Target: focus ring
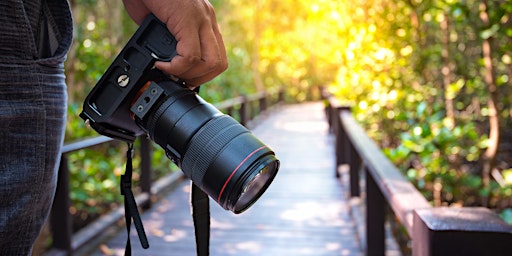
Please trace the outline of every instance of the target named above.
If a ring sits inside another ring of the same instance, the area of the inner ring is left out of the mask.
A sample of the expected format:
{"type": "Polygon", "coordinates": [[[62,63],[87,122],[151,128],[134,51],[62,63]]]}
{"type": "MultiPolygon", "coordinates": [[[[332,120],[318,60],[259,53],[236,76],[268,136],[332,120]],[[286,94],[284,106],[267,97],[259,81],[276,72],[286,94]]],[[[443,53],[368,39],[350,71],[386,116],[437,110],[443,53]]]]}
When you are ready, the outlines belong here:
{"type": "Polygon", "coordinates": [[[204,176],[209,165],[213,163],[216,157],[228,143],[241,134],[249,132],[246,128],[241,125],[229,116],[225,115],[214,118],[206,123],[193,137],[186,151],[183,155],[182,164],[182,169],[185,174],[194,181],[194,184],[201,185],[204,176]]]}

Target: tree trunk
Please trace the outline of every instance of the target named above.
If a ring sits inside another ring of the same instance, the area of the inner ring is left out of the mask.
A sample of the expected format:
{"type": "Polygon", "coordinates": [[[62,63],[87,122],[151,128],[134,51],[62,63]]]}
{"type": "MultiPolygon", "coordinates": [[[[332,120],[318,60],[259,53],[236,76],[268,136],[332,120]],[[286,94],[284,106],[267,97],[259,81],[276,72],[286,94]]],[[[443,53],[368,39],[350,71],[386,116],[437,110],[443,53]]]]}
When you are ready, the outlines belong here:
{"type": "MultiPolygon", "coordinates": [[[[488,146],[483,156],[484,164],[482,174],[483,183],[485,187],[489,187],[490,181],[490,174],[495,164],[500,138],[500,132],[499,125],[500,127],[499,112],[497,107],[498,101],[498,95],[494,72],[494,68],[492,60],[493,47],[492,36],[484,39],[482,46],[482,54],[484,65],[484,80],[487,85],[489,95],[488,98],[489,120],[489,141],[488,146]]],[[[480,7],[480,18],[486,27],[489,25],[489,18],[487,12],[488,5],[486,0],[483,0],[480,7]]]]}
{"type": "Polygon", "coordinates": [[[453,129],[455,126],[455,119],[453,99],[447,92],[449,89],[451,83],[452,83],[451,79],[452,73],[450,62],[450,53],[449,49],[450,43],[450,32],[449,27],[448,16],[444,13],[444,17],[440,23],[441,33],[442,31],[442,41],[443,49],[441,54],[442,56],[443,66],[441,71],[443,78],[444,96],[446,115],[446,117],[449,122],[449,129],[453,129]]]}
{"type": "Polygon", "coordinates": [[[261,25],[261,21],[262,23],[260,12],[261,14],[262,4],[260,0],[257,0],[255,4],[256,4],[256,10],[253,19],[254,29],[254,33],[252,53],[252,65],[251,65],[253,76],[256,91],[264,91],[265,86],[259,70],[260,60],[260,47],[261,29],[262,31],[261,25]]]}

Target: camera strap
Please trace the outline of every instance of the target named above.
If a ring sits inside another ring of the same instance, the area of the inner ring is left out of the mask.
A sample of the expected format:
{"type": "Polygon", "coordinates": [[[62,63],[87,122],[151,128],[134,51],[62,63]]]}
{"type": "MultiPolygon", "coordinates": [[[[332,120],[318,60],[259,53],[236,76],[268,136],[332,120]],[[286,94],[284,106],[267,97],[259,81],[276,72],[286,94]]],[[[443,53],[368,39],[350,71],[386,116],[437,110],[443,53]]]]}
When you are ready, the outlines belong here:
{"type": "Polygon", "coordinates": [[[125,256],[131,255],[130,231],[132,218],[136,229],[138,234],[139,239],[143,248],[146,249],[150,246],[149,245],[140,216],[132,190],[132,173],[133,143],[128,143],[127,160],[125,174],[121,176],[121,193],[124,197],[125,218],[127,233],[127,240],[125,250],[125,256]]]}
{"type": "MultiPolygon", "coordinates": [[[[149,248],[149,245],[132,190],[132,173],[133,143],[128,143],[126,170],[124,175],[121,175],[121,193],[124,197],[125,218],[127,234],[127,240],[125,250],[125,256],[131,255],[131,250],[130,233],[132,218],[142,246],[145,249],[149,248]]],[[[195,235],[197,256],[205,256],[209,255],[210,229],[210,216],[209,199],[208,195],[191,181],[191,210],[193,219],[195,235]]]]}
{"type": "Polygon", "coordinates": [[[209,255],[210,224],[210,219],[209,200],[208,195],[191,181],[191,209],[194,225],[195,236],[197,256],[205,256],[209,255]]]}

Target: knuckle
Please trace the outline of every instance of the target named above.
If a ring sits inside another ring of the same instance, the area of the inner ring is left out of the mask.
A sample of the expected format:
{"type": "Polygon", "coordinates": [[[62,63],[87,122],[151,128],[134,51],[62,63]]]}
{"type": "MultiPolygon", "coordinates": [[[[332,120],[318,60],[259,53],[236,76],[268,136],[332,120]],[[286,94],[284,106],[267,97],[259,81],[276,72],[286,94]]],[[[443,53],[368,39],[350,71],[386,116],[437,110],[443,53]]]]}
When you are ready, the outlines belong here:
{"type": "Polygon", "coordinates": [[[186,65],[193,66],[191,65],[196,65],[201,62],[201,57],[200,57],[196,55],[192,55],[190,56],[186,56],[185,55],[184,60],[186,64],[186,65]]]}

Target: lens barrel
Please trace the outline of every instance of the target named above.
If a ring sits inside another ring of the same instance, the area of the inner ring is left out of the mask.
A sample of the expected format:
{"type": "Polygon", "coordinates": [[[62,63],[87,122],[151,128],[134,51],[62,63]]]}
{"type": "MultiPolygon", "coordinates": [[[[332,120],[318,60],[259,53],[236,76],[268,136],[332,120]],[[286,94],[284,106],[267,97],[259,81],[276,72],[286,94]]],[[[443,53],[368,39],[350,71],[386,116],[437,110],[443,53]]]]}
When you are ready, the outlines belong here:
{"type": "Polygon", "coordinates": [[[140,97],[146,102],[155,102],[142,118],[136,118],[137,122],[157,144],[164,148],[169,158],[174,161],[191,180],[224,208],[238,214],[244,211],[256,201],[268,187],[276,175],[279,168],[279,161],[272,150],[258,139],[247,129],[231,117],[222,113],[191,90],[182,87],[171,81],[152,83],[140,97]],[[163,91],[163,93],[151,96],[151,92],[163,91]]]}

